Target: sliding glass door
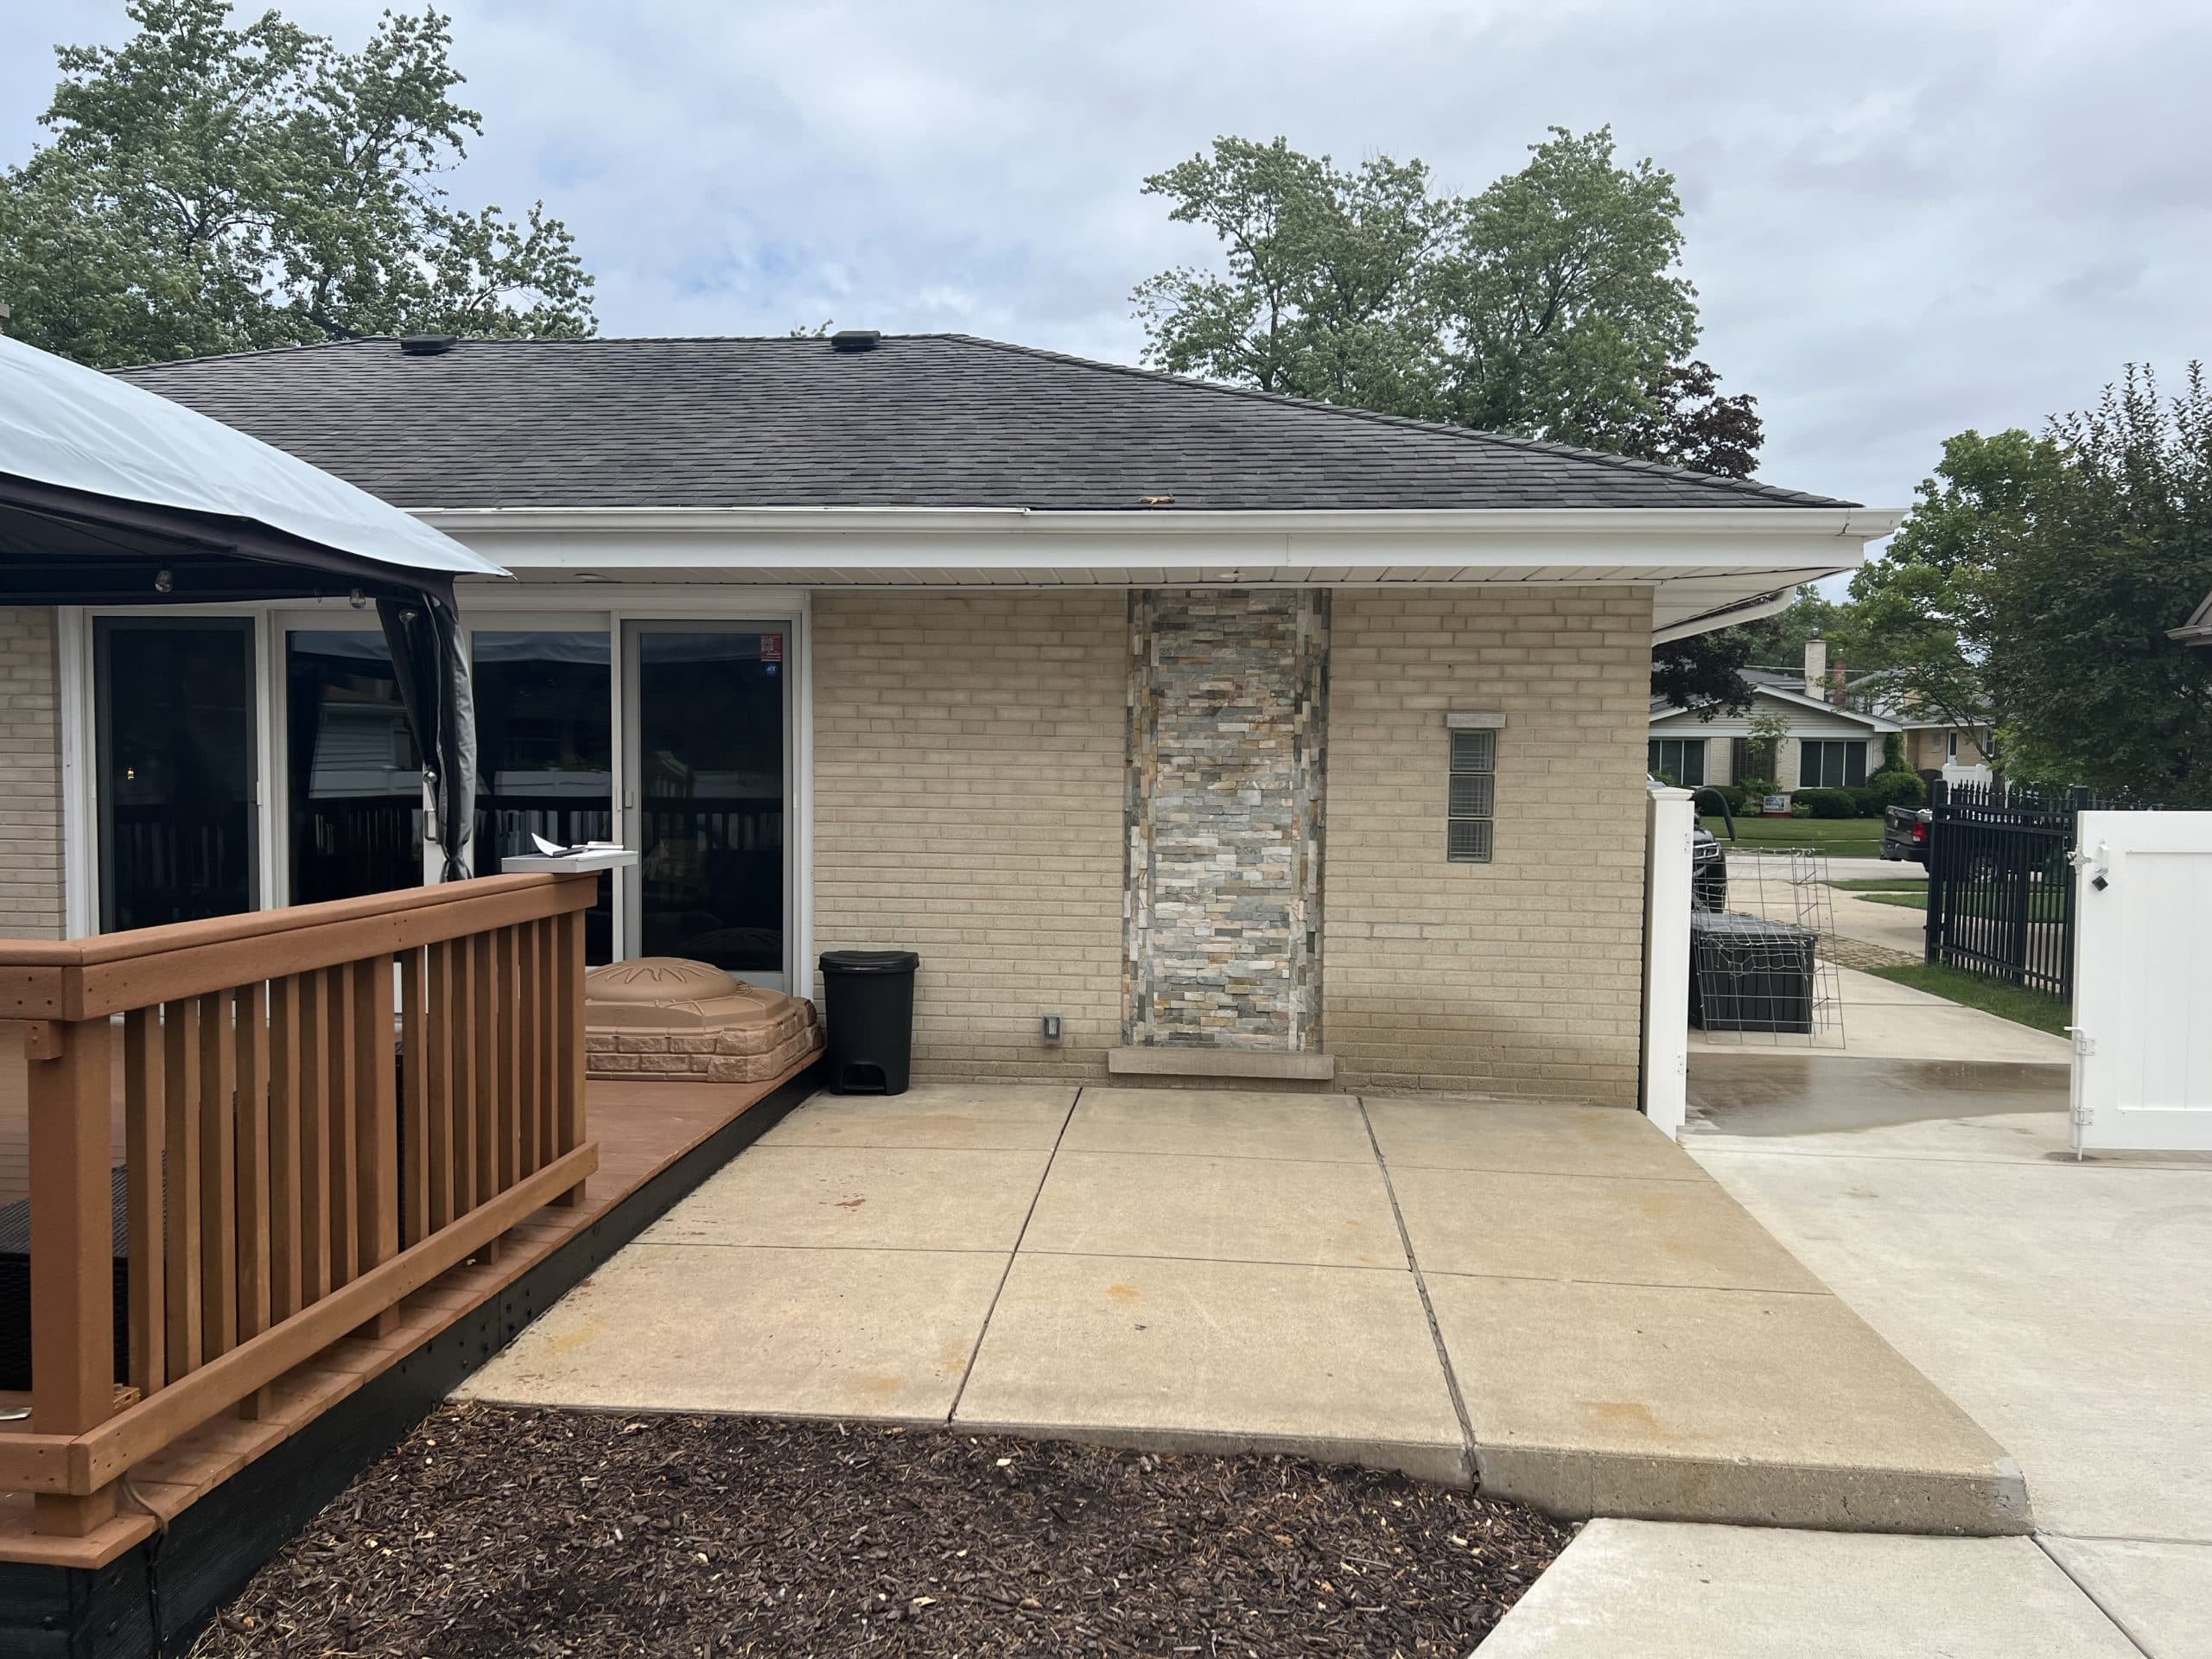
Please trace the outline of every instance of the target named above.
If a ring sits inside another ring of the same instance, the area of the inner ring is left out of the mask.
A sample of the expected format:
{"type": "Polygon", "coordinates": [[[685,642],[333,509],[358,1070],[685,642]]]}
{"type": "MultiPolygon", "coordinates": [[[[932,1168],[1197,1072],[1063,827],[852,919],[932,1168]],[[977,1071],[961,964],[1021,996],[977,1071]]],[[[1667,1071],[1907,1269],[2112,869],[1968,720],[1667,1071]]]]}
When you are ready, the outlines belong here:
{"type": "Polygon", "coordinates": [[[423,766],[404,707],[389,646],[379,627],[362,629],[292,628],[284,634],[285,756],[289,806],[286,825],[291,903],[301,904],[365,895],[421,885],[424,880],[423,766]]]}
{"type": "Polygon", "coordinates": [[[251,621],[228,618],[98,618],[94,622],[99,929],[106,932],[242,912],[253,907],[256,897],[254,656],[251,621]]]}
{"type": "MultiPolygon", "coordinates": [[[[482,874],[496,873],[500,857],[534,851],[533,835],[563,846],[613,837],[612,688],[609,634],[604,627],[477,627],[473,633],[473,667],[477,724],[479,779],[474,867],[482,874]]],[[[586,959],[594,964],[612,960],[613,943],[612,882],[602,876],[598,903],[586,915],[586,959]]]]}
{"type": "Polygon", "coordinates": [[[682,957],[712,963],[756,983],[784,988],[789,877],[785,834],[790,747],[786,626],[779,623],[631,623],[626,633],[626,836],[641,857],[629,883],[628,954],[682,957]]]}

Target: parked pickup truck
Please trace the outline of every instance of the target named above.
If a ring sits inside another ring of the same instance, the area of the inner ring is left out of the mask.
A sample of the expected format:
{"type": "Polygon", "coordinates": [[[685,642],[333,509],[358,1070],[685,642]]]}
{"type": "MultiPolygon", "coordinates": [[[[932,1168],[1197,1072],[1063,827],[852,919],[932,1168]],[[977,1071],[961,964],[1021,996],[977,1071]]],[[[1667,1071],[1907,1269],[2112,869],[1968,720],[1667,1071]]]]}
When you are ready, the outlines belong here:
{"type": "Polygon", "coordinates": [[[1893,861],[1909,861],[1926,865],[1932,814],[1926,809],[1892,804],[1885,810],[1884,832],[1880,849],[1883,859],[1893,861]]]}

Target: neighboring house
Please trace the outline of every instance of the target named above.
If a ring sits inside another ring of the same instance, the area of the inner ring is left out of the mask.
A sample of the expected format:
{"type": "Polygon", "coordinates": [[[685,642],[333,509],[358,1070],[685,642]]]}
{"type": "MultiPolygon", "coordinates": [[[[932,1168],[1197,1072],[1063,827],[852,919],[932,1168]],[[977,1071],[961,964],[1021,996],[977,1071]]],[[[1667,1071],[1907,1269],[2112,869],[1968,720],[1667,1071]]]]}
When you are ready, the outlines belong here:
{"type": "MultiPolygon", "coordinates": [[[[808,991],[821,949],[905,945],[920,951],[916,1065],[921,1076],[1100,1077],[1137,1066],[1633,1102],[1638,1071],[1646,793],[1631,719],[1647,702],[1653,632],[1722,625],[1743,602],[1853,565],[1901,516],[1766,486],[1184,381],[961,336],[341,344],[136,368],[127,378],[238,426],[420,514],[519,575],[459,588],[475,662],[482,791],[476,868],[545,833],[616,836],[641,850],[594,918],[596,955],[690,955],[808,991]]],[[[0,929],[40,935],[94,931],[118,895],[180,918],[414,880],[425,868],[422,816],[374,629],[345,603],[184,607],[153,613],[19,609],[0,618],[10,847],[0,929]]],[[[1781,691],[1808,741],[1837,735],[1839,781],[1884,723],[1781,691]]]]}
{"type": "Polygon", "coordinates": [[[1882,766],[1886,739],[1905,728],[1896,718],[1840,706],[1827,667],[1825,646],[1817,639],[1808,645],[1802,674],[1755,668],[1739,671],[1751,691],[1749,705],[1739,713],[1719,712],[1709,720],[1658,698],[1649,701],[1647,766],[1651,774],[1688,786],[1732,784],[1756,778],[1772,783],[1785,793],[1802,788],[1856,786],[1882,766]],[[1788,733],[1777,742],[1769,771],[1752,724],[1762,717],[1785,721],[1788,733]]]}
{"type": "Polygon", "coordinates": [[[1991,730],[1987,722],[1974,721],[1961,723],[1935,716],[1917,706],[1916,698],[1891,689],[1886,671],[1877,671],[1852,681],[1849,694],[1852,705],[1883,715],[1898,722],[1903,730],[1903,758],[1906,767],[1925,777],[1938,775],[1947,783],[1988,785],[1994,775],[1988,760],[1991,730]]]}

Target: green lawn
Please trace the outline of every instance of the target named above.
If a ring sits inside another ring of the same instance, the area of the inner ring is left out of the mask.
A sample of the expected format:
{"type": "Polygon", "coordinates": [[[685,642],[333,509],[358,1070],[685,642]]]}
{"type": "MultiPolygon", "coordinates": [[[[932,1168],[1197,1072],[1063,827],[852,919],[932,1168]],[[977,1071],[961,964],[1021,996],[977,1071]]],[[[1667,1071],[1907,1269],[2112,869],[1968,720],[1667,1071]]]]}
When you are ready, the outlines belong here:
{"type": "Polygon", "coordinates": [[[1874,976],[1958,1002],[2031,1027],[2063,1036],[2070,1016],[2067,1004],[2056,996],[1946,965],[1916,964],[1868,969],[1874,976]]]}
{"type": "MultiPolygon", "coordinates": [[[[1804,846],[1834,857],[1878,857],[1883,821],[1877,819],[1763,818],[1745,816],[1736,818],[1737,844],[1747,850],[1774,850],[1804,846]]],[[[1702,824],[1728,844],[1727,825],[1719,816],[1701,818],[1702,824]]]]}
{"type": "MultiPolygon", "coordinates": [[[[2031,893],[2029,920],[2043,922],[2061,921],[2064,917],[2065,894],[2061,891],[2037,887],[2031,893]]],[[[1858,895],[1870,902],[1927,911],[1928,896],[1923,886],[1919,891],[1863,891],[1858,895]]],[[[2010,898],[2000,894],[1999,919],[2010,918],[2010,898]]]]}
{"type": "Polygon", "coordinates": [[[1839,880],[1827,884],[1835,890],[1866,893],[1919,893],[1924,894],[1926,885],[1925,878],[1881,878],[1839,880]]]}

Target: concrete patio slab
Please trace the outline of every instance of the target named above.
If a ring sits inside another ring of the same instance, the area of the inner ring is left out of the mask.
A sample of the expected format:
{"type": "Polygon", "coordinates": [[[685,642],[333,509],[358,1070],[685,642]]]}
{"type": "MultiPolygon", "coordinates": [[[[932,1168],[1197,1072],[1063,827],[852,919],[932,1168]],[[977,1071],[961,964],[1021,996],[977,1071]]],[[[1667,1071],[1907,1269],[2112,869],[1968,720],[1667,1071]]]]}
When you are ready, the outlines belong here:
{"type": "Polygon", "coordinates": [[[1415,1256],[1426,1272],[1732,1289],[1821,1292],[1826,1287],[1715,1183],[1427,1168],[1394,1169],[1391,1180],[1415,1256]]]}
{"type": "Polygon", "coordinates": [[[779,1144],[759,1146],[718,1173],[642,1236],[649,1243],[804,1248],[858,1248],[1012,1252],[1050,1160],[1047,1150],[952,1150],[779,1144]]]}
{"type": "Polygon", "coordinates": [[[1404,1269],[1408,1265],[1382,1175],[1370,1156],[1366,1164],[1073,1151],[1063,1149],[1054,1160],[1021,1244],[1025,1252],[1156,1256],[1404,1269]]]}
{"type": "Polygon", "coordinates": [[[1004,1254],[843,1249],[761,1249],[639,1243],[630,1245],[538,1319],[458,1391],[461,1397],[509,1403],[944,1422],[950,1411],[1007,1264],[1004,1254]]]}
{"type": "Polygon", "coordinates": [[[2031,1521],[2020,1473],[1993,1440],[1832,1295],[1578,1283],[1427,1274],[1427,1288],[1476,1439],[1478,1471],[1484,1486],[1560,1513],[1933,1533],[2024,1532],[2031,1521]]]}
{"type": "Polygon", "coordinates": [[[1065,1151],[1132,1153],[1208,1157],[1253,1157],[1372,1164],[1374,1154],[1356,1099],[1345,1095],[1304,1095],[1243,1090],[1086,1088],[1083,1090],[1061,1143],[1065,1151]]]}
{"type": "MultiPolygon", "coordinates": [[[[1716,1134],[1735,1116],[1726,1111],[1686,1142],[1762,1222],[2018,1458],[2032,1481],[2039,1523],[2061,1534],[2212,1541],[2212,1287],[2199,1264],[2212,1257],[2212,1160],[2075,1164],[2069,1152],[2063,1096],[2052,1095],[2050,1110],[1974,1126],[1910,1122],[1788,1138],[1716,1134]]],[[[1975,1096],[1961,1091],[1948,1099],[1969,1108],[1975,1096]]]]}
{"type": "Polygon", "coordinates": [[[541,1403],[935,1421],[1160,1447],[1269,1448],[1462,1481],[1478,1466],[1492,1486],[1567,1516],[1610,1513],[1709,1521],[2003,1531],[2025,1525],[2024,1497],[1994,1445],[1757,1228],[1684,1151],[1633,1112],[1563,1103],[1358,1099],[1313,1094],[942,1084],[894,1099],[817,1097],[542,1319],[470,1386],[473,1395],[541,1403]],[[1471,1440],[1452,1389],[1455,1373],[1472,1412],[1471,1440]]]}
{"type": "Polygon", "coordinates": [[[1810,1655],[1824,1659],[2140,1659],[2123,1634],[2027,1539],[1936,1539],[1599,1520],[1589,1523],[1481,1645],[1481,1659],[1765,1659],[1810,1655]]]}
{"type": "Polygon", "coordinates": [[[760,1145],[864,1146],[887,1148],[993,1149],[1050,1149],[1056,1143],[1077,1096],[1072,1087],[1037,1084],[931,1084],[916,1085],[898,1097],[817,1094],[761,1138],[760,1145]]]}
{"type": "Polygon", "coordinates": [[[1403,1271],[1142,1258],[1030,1255],[1022,1253],[1007,1277],[953,1421],[957,1427],[1055,1434],[1173,1449],[1274,1449],[1398,1469],[1424,1478],[1465,1483],[1467,1460],[1463,1434],[1411,1274],[1403,1271]]]}
{"type": "Polygon", "coordinates": [[[1514,1173],[1589,1175],[1702,1181],[1703,1173],[1643,1115],[1627,1109],[1546,1103],[1510,1103],[1474,1096],[1455,1098],[1366,1096],[1363,1102],[1383,1160],[1392,1171],[1416,1168],[1480,1169],[1514,1173]]]}
{"type": "Polygon", "coordinates": [[[2048,1536],[2040,1540],[2044,1549],[2134,1642],[2150,1659],[2204,1659],[2212,1654],[2212,1544],[2048,1536]]]}

